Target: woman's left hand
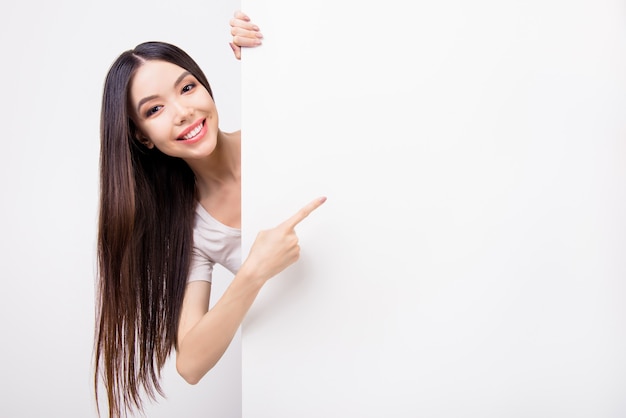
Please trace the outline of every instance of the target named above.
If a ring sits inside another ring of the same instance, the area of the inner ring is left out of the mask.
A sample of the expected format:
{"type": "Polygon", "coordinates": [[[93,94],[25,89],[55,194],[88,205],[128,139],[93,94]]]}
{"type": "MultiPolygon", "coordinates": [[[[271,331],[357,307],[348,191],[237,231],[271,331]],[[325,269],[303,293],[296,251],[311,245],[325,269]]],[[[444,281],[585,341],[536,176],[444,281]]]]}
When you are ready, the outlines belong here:
{"type": "Polygon", "coordinates": [[[229,21],[231,28],[231,35],[234,36],[230,45],[237,59],[241,60],[241,47],[255,47],[261,45],[263,36],[260,31],[259,27],[251,22],[250,18],[247,15],[240,11],[236,11],[233,18],[229,21]]]}

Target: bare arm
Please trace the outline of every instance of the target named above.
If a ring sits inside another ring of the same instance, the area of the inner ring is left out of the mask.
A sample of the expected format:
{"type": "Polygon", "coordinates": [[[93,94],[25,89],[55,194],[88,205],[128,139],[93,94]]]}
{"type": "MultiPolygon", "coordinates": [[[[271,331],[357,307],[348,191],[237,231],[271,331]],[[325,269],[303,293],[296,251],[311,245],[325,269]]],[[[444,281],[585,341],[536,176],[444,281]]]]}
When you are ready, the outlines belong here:
{"type": "Polygon", "coordinates": [[[192,282],[187,285],[179,324],[176,366],[179,373],[189,384],[196,384],[222,357],[249,309],[263,286],[267,281],[295,262],[299,257],[300,249],[294,227],[324,202],[326,198],[319,198],[304,206],[300,211],[277,227],[259,233],[247,258],[222,296],[212,309],[207,311],[210,295],[210,284],[206,282],[192,282]]]}
{"type": "Polygon", "coordinates": [[[192,282],[188,284],[185,294],[179,327],[178,339],[179,343],[176,364],[179,373],[189,384],[196,384],[221,358],[231,342],[237,330],[261,288],[264,282],[240,270],[220,299],[211,310],[207,311],[210,294],[211,284],[207,282],[192,282]]]}

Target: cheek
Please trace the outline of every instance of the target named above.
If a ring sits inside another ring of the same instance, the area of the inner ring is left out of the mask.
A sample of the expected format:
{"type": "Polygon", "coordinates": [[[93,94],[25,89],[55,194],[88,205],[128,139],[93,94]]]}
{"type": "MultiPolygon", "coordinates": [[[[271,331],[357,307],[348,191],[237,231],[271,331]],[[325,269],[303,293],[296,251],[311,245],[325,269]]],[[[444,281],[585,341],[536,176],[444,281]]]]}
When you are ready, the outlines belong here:
{"type": "Polygon", "coordinates": [[[210,109],[215,110],[215,104],[212,98],[208,92],[209,91],[204,90],[204,93],[199,99],[204,105],[205,108],[209,108],[210,109]]]}
{"type": "MultiPolygon", "coordinates": [[[[144,125],[143,130],[144,134],[154,142],[159,142],[168,139],[170,134],[170,131],[164,117],[160,117],[144,125]]],[[[163,114],[159,116],[164,116],[163,114]]]]}

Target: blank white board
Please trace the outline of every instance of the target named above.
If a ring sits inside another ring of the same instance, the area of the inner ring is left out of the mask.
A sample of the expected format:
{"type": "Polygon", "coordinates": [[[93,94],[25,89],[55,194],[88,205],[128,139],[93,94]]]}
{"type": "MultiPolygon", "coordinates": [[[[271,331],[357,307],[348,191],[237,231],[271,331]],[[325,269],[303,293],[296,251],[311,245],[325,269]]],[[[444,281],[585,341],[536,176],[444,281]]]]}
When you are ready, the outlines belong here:
{"type": "Polygon", "coordinates": [[[282,0],[263,0],[241,4],[265,34],[263,47],[244,51],[242,64],[243,206],[244,252],[249,250],[258,230],[276,225],[316,196],[326,195],[329,200],[298,227],[302,250],[301,260],[266,285],[242,326],[243,418],[424,417],[617,417],[626,415],[626,307],[626,81],[626,22],[622,1],[475,1],[412,2],[395,0],[375,3],[319,0],[294,6],[282,0]]]}

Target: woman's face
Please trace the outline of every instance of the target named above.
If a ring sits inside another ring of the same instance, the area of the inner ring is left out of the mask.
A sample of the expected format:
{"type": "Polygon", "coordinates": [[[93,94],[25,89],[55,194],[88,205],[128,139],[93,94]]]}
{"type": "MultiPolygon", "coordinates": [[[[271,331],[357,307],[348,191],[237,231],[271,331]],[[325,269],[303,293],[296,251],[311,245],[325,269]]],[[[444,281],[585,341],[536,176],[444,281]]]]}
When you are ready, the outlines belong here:
{"type": "Polygon", "coordinates": [[[131,116],[139,130],[137,139],[149,147],[155,146],[165,154],[187,160],[206,157],[211,154],[216,145],[218,130],[218,116],[215,104],[208,91],[196,78],[183,68],[169,62],[148,60],[138,68],[130,84],[130,105],[131,116]]]}

